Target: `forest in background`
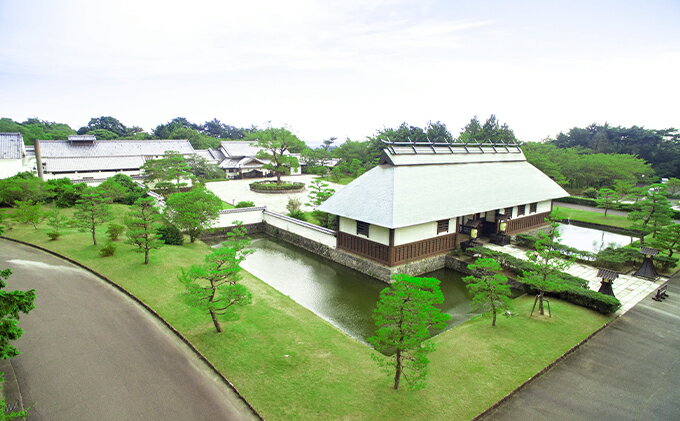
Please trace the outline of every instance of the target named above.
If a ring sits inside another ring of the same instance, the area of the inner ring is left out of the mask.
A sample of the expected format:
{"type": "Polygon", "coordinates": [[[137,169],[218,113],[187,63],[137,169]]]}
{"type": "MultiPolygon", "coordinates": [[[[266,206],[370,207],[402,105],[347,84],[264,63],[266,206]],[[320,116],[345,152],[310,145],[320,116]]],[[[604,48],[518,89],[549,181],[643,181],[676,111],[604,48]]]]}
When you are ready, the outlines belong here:
{"type": "MultiPolygon", "coordinates": [[[[429,141],[444,142],[464,141],[469,142],[517,142],[522,144],[528,160],[560,184],[573,190],[611,186],[619,180],[631,183],[651,183],[663,177],[680,177],[680,132],[675,129],[648,129],[638,126],[626,127],[592,124],[584,128],[575,127],[543,142],[521,142],[510,127],[492,115],[482,123],[476,116],[455,137],[442,122],[429,122],[424,128],[403,123],[397,127],[378,129],[374,135],[362,140],[347,139],[338,145],[335,138],[325,139],[319,147],[299,150],[309,163],[307,170],[337,179],[357,177],[377,164],[382,148],[382,140],[425,142],[429,141]],[[341,159],[339,165],[330,173],[324,163],[331,158],[341,159]]],[[[178,117],[157,126],[148,133],[138,126],[127,126],[112,116],[93,117],[87,125],[76,130],[65,124],[31,118],[22,122],[0,117],[0,132],[21,132],[27,145],[32,145],[36,139],[66,139],[69,134],[93,134],[103,140],[126,139],[188,139],[196,149],[217,148],[221,140],[240,140],[258,128],[254,126],[245,128],[229,125],[215,119],[200,124],[178,117]]]]}

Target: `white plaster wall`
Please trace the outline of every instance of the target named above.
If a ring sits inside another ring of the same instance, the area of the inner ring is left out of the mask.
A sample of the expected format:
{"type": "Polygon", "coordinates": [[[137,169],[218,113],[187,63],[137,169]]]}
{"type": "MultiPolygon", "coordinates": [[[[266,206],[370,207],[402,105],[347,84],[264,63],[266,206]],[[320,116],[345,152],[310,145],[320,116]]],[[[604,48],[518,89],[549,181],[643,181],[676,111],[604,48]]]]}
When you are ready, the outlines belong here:
{"type": "Polygon", "coordinates": [[[538,202],[537,211],[537,213],[550,212],[551,208],[551,200],[547,200],[547,201],[538,202]]]}
{"type": "Polygon", "coordinates": [[[30,171],[30,168],[24,167],[22,159],[0,159],[0,179],[10,177],[15,175],[20,172],[26,171],[30,171]]]}
{"type": "Polygon", "coordinates": [[[267,224],[317,242],[334,249],[336,248],[336,238],[333,234],[325,233],[307,226],[300,224],[268,214],[264,214],[264,220],[267,224]]]}
{"type": "Polygon", "coordinates": [[[104,171],[106,172],[99,171],[71,173],[59,173],[57,174],[44,172],[42,177],[46,180],[64,178],[68,178],[74,181],[88,181],[83,179],[85,178],[106,179],[112,177],[117,174],[120,173],[130,176],[136,176],[140,175],[140,170],[133,170],[129,171],[104,171]]]}
{"type": "Polygon", "coordinates": [[[219,218],[213,227],[218,228],[229,227],[235,225],[233,222],[236,221],[241,221],[244,225],[259,223],[263,222],[263,213],[262,209],[256,209],[254,210],[249,210],[241,212],[232,212],[224,214],[220,214],[219,218]]]}
{"type": "Polygon", "coordinates": [[[375,242],[386,245],[389,245],[389,229],[387,228],[371,224],[369,226],[369,236],[357,235],[356,228],[356,221],[350,218],[340,217],[339,220],[339,230],[348,234],[368,239],[375,242]]]}
{"type": "Polygon", "coordinates": [[[395,246],[401,245],[417,241],[419,241],[443,235],[448,235],[456,232],[456,219],[452,217],[449,221],[449,231],[437,234],[437,225],[436,221],[405,227],[395,229],[395,246]]]}

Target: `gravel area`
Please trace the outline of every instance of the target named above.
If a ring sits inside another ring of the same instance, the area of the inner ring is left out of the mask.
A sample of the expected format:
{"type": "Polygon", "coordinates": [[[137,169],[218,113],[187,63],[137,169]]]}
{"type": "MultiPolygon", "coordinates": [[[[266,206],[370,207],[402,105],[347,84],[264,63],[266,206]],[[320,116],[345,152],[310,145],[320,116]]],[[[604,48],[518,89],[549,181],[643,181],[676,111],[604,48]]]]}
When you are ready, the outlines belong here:
{"type": "MultiPolygon", "coordinates": [[[[206,187],[227,203],[235,204],[241,201],[252,201],[257,206],[267,206],[268,210],[281,213],[287,213],[286,206],[290,198],[294,197],[299,199],[303,203],[302,209],[306,211],[312,210],[312,207],[304,205],[309,200],[308,197],[309,192],[308,187],[317,176],[316,175],[282,176],[282,180],[294,182],[303,182],[306,186],[306,191],[298,193],[258,193],[250,190],[249,184],[255,181],[259,181],[264,179],[253,179],[224,181],[207,183],[206,187]]],[[[326,182],[332,188],[338,191],[345,187],[344,185],[326,182]]],[[[272,177],[266,180],[274,180],[272,177]]]]}

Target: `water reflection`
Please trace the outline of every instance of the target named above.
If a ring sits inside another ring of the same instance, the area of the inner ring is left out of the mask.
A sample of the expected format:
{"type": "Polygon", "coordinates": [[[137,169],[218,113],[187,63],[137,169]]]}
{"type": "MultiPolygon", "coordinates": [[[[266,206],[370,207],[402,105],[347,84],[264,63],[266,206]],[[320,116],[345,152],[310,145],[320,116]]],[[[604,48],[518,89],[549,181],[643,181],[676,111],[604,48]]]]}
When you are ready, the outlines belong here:
{"type": "MultiPolygon", "coordinates": [[[[248,257],[242,266],[249,272],[256,276],[348,334],[362,341],[373,334],[374,324],[371,316],[380,291],[387,286],[382,282],[348,268],[276,239],[267,237],[253,239],[252,247],[256,252],[248,257]]],[[[423,276],[431,276],[442,280],[441,287],[445,297],[445,302],[441,308],[451,316],[449,327],[467,320],[473,313],[470,306],[470,298],[459,273],[450,270],[442,269],[423,276]]]]}
{"type": "Polygon", "coordinates": [[[561,235],[560,243],[577,249],[596,253],[609,246],[622,247],[631,243],[635,238],[628,236],[600,230],[565,224],[559,224],[558,230],[561,235]]]}

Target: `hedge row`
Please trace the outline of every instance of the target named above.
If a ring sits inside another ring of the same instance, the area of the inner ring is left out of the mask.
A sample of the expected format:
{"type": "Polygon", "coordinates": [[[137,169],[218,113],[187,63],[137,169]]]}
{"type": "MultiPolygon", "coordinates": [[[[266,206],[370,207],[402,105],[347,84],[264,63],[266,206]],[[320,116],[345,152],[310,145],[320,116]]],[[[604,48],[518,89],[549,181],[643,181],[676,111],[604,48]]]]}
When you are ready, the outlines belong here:
{"type": "MultiPolygon", "coordinates": [[[[615,312],[621,307],[621,303],[617,298],[587,289],[588,281],[563,272],[559,272],[557,282],[559,286],[548,292],[548,295],[565,300],[574,304],[591,309],[604,314],[609,314],[615,312]]],[[[514,257],[508,254],[488,249],[484,247],[468,248],[468,252],[476,253],[486,257],[492,258],[499,262],[504,269],[516,275],[521,275],[523,272],[532,270],[531,263],[514,257]]],[[[518,279],[514,279],[517,283],[523,286],[528,293],[536,293],[535,289],[529,285],[523,283],[518,279]]]]}
{"type": "Polygon", "coordinates": [[[274,191],[279,190],[298,190],[304,188],[305,184],[301,182],[286,182],[278,183],[270,181],[258,181],[250,184],[251,189],[264,190],[270,190],[274,191]]]}

